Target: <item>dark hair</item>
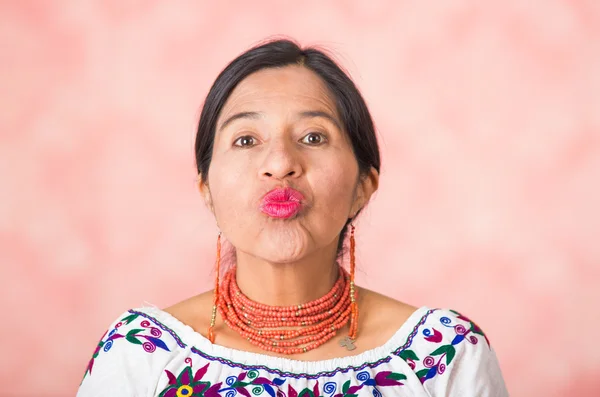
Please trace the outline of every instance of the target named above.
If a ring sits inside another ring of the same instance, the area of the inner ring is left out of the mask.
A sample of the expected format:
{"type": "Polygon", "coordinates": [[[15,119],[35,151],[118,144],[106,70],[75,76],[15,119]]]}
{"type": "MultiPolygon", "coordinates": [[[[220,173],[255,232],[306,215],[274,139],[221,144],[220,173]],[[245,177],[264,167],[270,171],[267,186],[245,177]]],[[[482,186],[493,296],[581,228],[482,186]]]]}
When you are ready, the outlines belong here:
{"type": "MultiPolygon", "coordinates": [[[[358,163],[360,175],[365,175],[372,167],[380,171],[380,155],[373,122],[367,106],[357,87],[344,71],[327,55],[321,50],[311,47],[303,49],[292,41],[286,39],[270,41],[252,48],[238,56],[221,72],[213,84],[207,96],[202,109],[195,142],[195,153],[198,172],[201,178],[207,181],[212,156],[217,120],[224,105],[235,87],[250,74],[266,68],[278,68],[290,65],[299,64],[316,73],[324,82],[333,96],[345,131],[349,136],[355,157],[358,163]]],[[[341,252],[347,228],[352,219],[348,219],[340,235],[338,246],[338,256],[341,252]]]]}

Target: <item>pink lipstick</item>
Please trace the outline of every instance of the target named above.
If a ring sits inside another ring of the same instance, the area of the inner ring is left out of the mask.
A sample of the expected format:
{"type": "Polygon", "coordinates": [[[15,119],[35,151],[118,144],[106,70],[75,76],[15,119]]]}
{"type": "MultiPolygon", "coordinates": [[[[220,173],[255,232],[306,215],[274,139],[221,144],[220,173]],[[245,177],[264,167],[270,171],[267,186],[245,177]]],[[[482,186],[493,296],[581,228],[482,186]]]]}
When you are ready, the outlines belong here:
{"type": "Polygon", "coordinates": [[[285,219],[289,218],[295,215],[300,211],[304,198],[302,194],[296,190],[288,187],[284,188],[277,188],[272,190],[264,196],[260,206],[260,210],[267,215],[274,218],[285,219]]]}

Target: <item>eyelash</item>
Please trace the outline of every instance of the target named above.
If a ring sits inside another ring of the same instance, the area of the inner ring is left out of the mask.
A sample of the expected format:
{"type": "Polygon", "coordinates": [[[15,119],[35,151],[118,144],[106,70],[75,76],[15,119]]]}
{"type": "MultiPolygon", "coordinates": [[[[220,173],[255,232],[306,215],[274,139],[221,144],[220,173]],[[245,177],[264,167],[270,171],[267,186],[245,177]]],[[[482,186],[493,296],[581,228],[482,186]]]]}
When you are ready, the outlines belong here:
{"type": "Polygon", "coordinates": [[[248,146],[239,145],[236,143],[242,139],[246,138],[250,138],[255,140],[256,138],[253,137],[249,135],[243,135],[245,136],[241,136],[234,141],[234,146],[236,146],[242,148],[247,148],[248,146]]]}
{"type": "Polygon", "coordinates": [[[307,137],[312,135],[316,135],[320,136],[322,141],[320,143],[313,145],[309,145],[312,146],[319,146],[327,142],[328,141],[326,135],[322,134],[324,133],[315,132],[311,132],[307,134],[302,138],[302,141],[307,137]]]}
{"type": "MultiPolygon", "coordinates": [[[[316,132],[310,132],[301,139],[302,142],[306,137],[313,135],[317,135],[321,137],[322,141],[322,142],[313,145],[309,144],[309,146],[319,146],[327,142],[327,138],[324,134],[316,132]]],[[[245,136],[241,136],[234,141],[234,146],[236,146],[240,148],[245,148],[252,147],[255,145],[239,145],[236,143],[242,139],[249,138],[255,140],[257,139],[250,135],[243,135],[245,136]]]]}

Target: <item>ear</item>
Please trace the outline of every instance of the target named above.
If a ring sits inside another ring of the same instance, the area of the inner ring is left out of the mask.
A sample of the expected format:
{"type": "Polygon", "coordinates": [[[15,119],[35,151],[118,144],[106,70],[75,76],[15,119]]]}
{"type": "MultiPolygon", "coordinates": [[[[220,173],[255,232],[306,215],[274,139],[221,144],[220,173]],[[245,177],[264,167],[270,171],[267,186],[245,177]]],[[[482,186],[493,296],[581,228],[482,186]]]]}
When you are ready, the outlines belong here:
{"type": "Polygon", "coordinates": [[[354,218],[357,214],[369,201],[373,193],[378,189],[379,183],[379,172],[373,167],[371,167],[368,173],[359,177],[359,182],[357,187],[355,199],[352,206],[350,213],[350,218],[354,218]]]}
{"type": "Polygon", "coordinates": [[[207,182],[203,179],[201,174],[199,174],[197,178],[197,187],[207,207],[211,212],[214,216],[214,208],[210,191],[210,189],[207,182]]]}

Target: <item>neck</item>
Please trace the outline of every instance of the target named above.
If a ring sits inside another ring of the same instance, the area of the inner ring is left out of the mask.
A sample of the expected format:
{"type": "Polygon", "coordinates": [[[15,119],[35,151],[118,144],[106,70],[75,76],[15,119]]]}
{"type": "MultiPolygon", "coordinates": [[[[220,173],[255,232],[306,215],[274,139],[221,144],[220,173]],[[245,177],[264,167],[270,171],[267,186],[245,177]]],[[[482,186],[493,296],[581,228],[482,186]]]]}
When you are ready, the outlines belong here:
{"type": "Polygon", "coordinates": [[[242,293],[255,302],[273,306],[286,306],[302,304],[315,300],[327,294],[333,287],[338,277],[338,265],[336,261],[337,240],[333,246],[314,253],[297,261],[288,263],[275,263],[238,251],[236,253],[236,275],[237,283],[242,293]]]}

